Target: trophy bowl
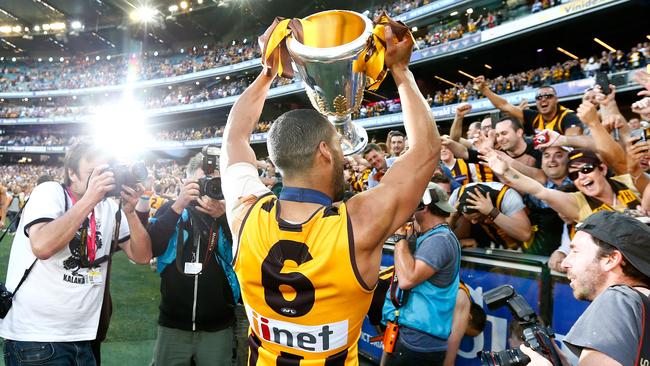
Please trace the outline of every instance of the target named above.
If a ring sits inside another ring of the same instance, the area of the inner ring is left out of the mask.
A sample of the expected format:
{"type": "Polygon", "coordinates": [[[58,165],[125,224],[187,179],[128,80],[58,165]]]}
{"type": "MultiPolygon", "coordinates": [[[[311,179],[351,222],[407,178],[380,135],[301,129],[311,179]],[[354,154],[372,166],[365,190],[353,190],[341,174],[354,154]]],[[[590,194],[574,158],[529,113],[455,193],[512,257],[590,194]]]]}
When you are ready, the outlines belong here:
{"type": "Polygon", "coordinates": [[[290,36],[287,40],[287,47],[294,65],[300,75],[305,86],[307,94],[314,108],[326,117],[343,137],[342,148],[345,156],[360,153],[368,143],[368,137],[364,128],[352,122],[351,115],[360,108],[366,83],[366,76],[356,64],[359,54],[365,49],[373,31],[374,25],[366,16],[352,11],[330,10],[311,15],[302,20],[303,38],[301,42],[290,36]]]}

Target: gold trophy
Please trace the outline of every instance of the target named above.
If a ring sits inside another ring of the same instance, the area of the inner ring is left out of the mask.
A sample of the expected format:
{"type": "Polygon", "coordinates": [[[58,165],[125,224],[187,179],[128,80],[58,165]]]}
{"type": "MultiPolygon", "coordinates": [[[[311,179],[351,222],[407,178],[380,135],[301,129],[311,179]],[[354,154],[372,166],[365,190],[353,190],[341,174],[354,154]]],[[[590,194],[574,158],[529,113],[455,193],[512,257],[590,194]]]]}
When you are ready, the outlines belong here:
{"type": "Polygon", "coordinates": [[[368,136],[364,128],[352,122],[351,115],[361,107],[365,86],[369,83],[369,89],[377,89],[387,72],[384,62],[385,43],[384,36],[384,26],[390,26],[398,37],[410,34],[407,27],[382,14],[373,22],[364,15],[352,11],[330,10],[317,13],[302,19],[276,19],[274,23],[260,39],[264,44],[262,63],[267,66],[278,62],[278,75],[286,77],[293,77],[293,68],[297,70],[306,88],[307,94],[314,108],[328,118],[342,137],[342,148],[345,156],[360,153],[368,142],[368,136]]]}

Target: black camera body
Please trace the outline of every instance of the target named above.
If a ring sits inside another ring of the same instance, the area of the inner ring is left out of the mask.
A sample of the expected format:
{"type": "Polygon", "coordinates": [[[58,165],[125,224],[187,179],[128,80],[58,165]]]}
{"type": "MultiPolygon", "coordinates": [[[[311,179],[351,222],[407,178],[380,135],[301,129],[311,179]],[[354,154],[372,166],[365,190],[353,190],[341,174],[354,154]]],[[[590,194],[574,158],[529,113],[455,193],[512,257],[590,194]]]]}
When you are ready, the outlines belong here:
{"type": "Polygon", "coordinates": [[[123,185],[133,188],[139,183],[143,181],[147,178],[148,174],[147,168],[143,162],[137,162],[132,164],[116,163],[111,163],[106,170],[113,172],[115,183],[115,188],[106,194],[107,197],[120,197],[120,193],[123,185]]]}
{"type": "Polygon", "coordinates": [[[7,289],[4,284],[0,283],[0,319],[4,319],[9,311],[11,309],[12,305],[13,294],[9,291],[7,289]]]}
{"type": "Polygon", "coordinates": [[[202,169],[205,174],[206,175],[198,180],[200,194],[201,196],[205,195],[213,199],[219,200],[223,200],[224,198],[221,186],[221,178],[212,176],[218,169],[218,161],[220,152],[219,148],[213,145],[209,145],[202,148],[203,160],[202,169]]]}
{"type": "MultiPolygon", "coordinates": [[[[516,293],[513,287],[509,285],[503,285],[484,293],[483,297],[486,304],[492,311],[503,306],[507,306],[510,311],[521,326],[526,344],[532,349],[543,356],[555,366],[560,366],[561,362],[560,358],[555,349],[553,342],[554,334],[553,330],[540,323],[535,312],[532,308],[522,296],[516,293]]],[[[531,361],[529,357],[523,353],[520,349],[516,348],[497,352],[483,351],[477,353],[483,365],[503,365],[512,366],[526,365],[531,361]]]]}

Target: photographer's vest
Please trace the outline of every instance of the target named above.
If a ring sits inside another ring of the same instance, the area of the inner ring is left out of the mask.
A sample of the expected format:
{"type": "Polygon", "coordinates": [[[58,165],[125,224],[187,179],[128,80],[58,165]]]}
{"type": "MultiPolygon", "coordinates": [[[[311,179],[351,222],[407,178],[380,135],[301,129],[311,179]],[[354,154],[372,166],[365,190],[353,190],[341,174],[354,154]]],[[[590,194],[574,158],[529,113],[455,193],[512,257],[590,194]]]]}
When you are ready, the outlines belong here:
{"type": "MultiPolygon", "coordinates": [[[[446,287],[438,287],[427,280],[409,290],[407,302],[399,308],[398,325],[408,327],[441,339],[447,339],[451,331],[453,314],[459,287],[460,278],[459,274],[460,266],[460,244],[454,235],[449,235],[454,239],[458,253],[455,268],[455,272],[452,282],[446,287]]],[[[436,233],[445,232],[452,232],[447,224],[440,224],[416,239],[416,251],[420,246],[422,242],[436,233]]],[[[383,315],[383,320],[395,322],[395,307],[391,300],[389,291],[384,302],[383,315]]]]}
{"type": "MultiPolygon", "coordinates": [[[[488,225],[483,222],[479,224],[483,230],[494,243],[501,245],[508,249],[518,249],[523,243],[512,238],[499,226],[493,223],[488,225]]],[[[490,193],[497,191],[490,188],[488,188],[489,196],[494,206],[501,212],[501,208],[504,197],[509,188],[507,185],[503,185],[496,195],[496,199],[492,198],[494,195],[490,193]]],[[[466,186],[460,188],[457,197],[461,197],[465,190],[466,186]]]]}
{"type": "MultiPolygon", "coordinates": [[[[607,179],[618,201],[622,203],[630,209],[635,209],[641,204],[637,196],[623,183],[611,179],[607,179]]],[[[616,211],[613,207],[594,198],[584,195],[586,200],[593,213],[600,211],[616,211]]]]}
{"type": "Polygon", "coordinates": [[[541,113],[540,113],[534,118],[532,123],[533,127],[536,131],[540,131],[546,129],[552,130],[557,132],[561,134],[565,133],[562,126],[562,122],[568,113],[572,112],[572,111],[558,104],[557,109],[558,109],[556,115],[549,121],[545,121],[541,113]]]}
{"type": "MultiPolygon", "coordinates": [[[[462,185],[465,185],[473,182],[470,166],[464,159],[457,159],[451,171],[452,176],[454,177],[456,181],[462,185]]],[[[494,181],[494,176],[492,170],[487,166],[480,164],[474,164],[478,182],[490,182],[494,181]]]]}
{"type": "Polygon", "coordinates": [[[281,203],[275,195],[269,194],[259,198],[249,211],[240,228],[239,249],[235,257],[234,265],[242,290],[242,295],[251,329],[249,340],[249,365],[298,365],[305,366],[358,365],[358,341],[363,321],[369,307],[373,290],[364,286],[355,263],[352,227],[344,203],[337,207],[325,205],[314,212],[306,222],[298,224],[286,222],[280,218],[281,203]]]}

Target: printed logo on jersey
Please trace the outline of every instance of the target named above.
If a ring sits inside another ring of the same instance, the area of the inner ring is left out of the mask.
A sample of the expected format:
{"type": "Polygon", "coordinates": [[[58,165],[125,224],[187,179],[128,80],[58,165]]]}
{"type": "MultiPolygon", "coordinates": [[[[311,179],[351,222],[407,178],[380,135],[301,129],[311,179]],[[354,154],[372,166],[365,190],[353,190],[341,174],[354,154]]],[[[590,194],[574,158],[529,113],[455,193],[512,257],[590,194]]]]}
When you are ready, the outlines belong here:
{"type": "Polygon", "coordinates": [[[246,311],[253,330],[258,337],[269,342],[303,351],[317,353],[325,352],[342,347],[347,345],[348,327],[348,320],[326,324],[309,326],[281,321],[266,317],[260,315],[246,305],[246,311]]]}

